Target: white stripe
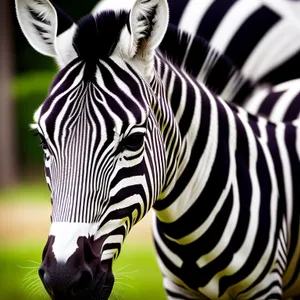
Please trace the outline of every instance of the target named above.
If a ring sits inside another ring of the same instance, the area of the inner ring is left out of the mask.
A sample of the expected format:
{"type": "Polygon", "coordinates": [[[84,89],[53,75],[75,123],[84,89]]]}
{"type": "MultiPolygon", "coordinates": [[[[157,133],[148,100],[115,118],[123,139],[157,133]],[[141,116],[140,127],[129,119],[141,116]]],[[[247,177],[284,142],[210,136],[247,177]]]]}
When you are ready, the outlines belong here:
{"type": "Polygon", "coordinates": [[[259,118],[257,124],[258,127],[260,132],[260,137],[259,139],[262,143],[267,144],[268,140],[268,130],[267,132],[268,124],[268,119],[260,117],[259,118]]]}
{"type": "MultiPolygon", "coordinates": [[[[159,219],[166,223],[170,223],[174,222],[184,215],[191,207],[195,203],[205,186],[209,178],[210,172],[213,166],[218,144],[218,113],[217,109],[216,102],[211,93],[207,90],[205,86],[202,87],[207,96],[210,101],[211,112],[210,119],[210,126],[208,138],[207,143],[201,158],[198,162],[197,167],[193,175],[188,184],[183,191],[171,205],[162,211],[155,211],[159,219]]],[[[195,125],[191,124],[191,128],[196,128],[195,125]]],[[[194,89],[197,90],[197,87],[194,89]]],[[[195,101],[195,105],[197,104],[195,101]]]]}
{"type": "Polygon", "coordinates": [[[222,53],[223,53],[234,36],[246,19],[254,13],[258,9],[261,7],[261,0],[241,0],[235,2],[235,4],[231,7],[222,20],[219,25],[210,42],[213,48],[215,48],[222,53]]]}
{"type": "Polygon", "coordinates": [[[257,88],[247,100],[243,107],[244,107],[244,109],[250,113],[256,115],[259,110],[266,97],[273,91],[268,87],[262,86],[264,87],[261,87],[257,88]]]}
{"type": "MultiPolygon", "coordinates": [[[[233,205],[232,210],[228,218],[227,224],[223,232],[222,236],[216,245],[215,248],[205,255],[201,256],[197,261],[197,265],[201,268],[218,256],[222,253],[229,243],[236,226],[238,219],[240,210],[238,184],[237,186],[236,173],[236,161],[235,157],[237,136],[235,121],[232,113],[229,109],[226,103],[224,106],[227,113],[230,131],[229,134],[229,151],[230,155],[229,162],[230,162],[228,179],[227,184],[220,197],[217,204],[211,212],[208,221],[210,218],[210,224],[207,228],[202,230],[202,233],[206,232],[210,225],[215,221],[215,217],[221,209],[226,199],[231,188],[233,189],[233,205]]],[[[197,239],[201,236],[199,235],[195,238],[197,239]]]]}
{"type": "Polygon", "coordinates": [[[253,50],[244,64],[241,71],[243,75],[255,81],[259,80],[263,76],[284,62],[298,52],[300,48],[300,28],[296,27],[287,20],[282,20],[274,25],[263,37],[256,46],[253,50]]]}
{"type": "Polygon", "coordinates": [[[53,88],[50,94],[51,95],[53,95],[66,80],[66,79],[70,74],[78,65],[82,63],[80,60],[79,62],[75,64],[75,65],[71,67],[63,77],[53,88]]]}
{"type": "Polygon", "coordinates": [[[291,104],[294,100],[296,96],[300,93],[300,86],[294,86],[296,87],[292,88],[283,94],[276,102],[272,111],[269,116],[269,119],[274,122],[282,121],[283,120],[285,115],[291,104]]]}
{"type": "Polygon", "coordinates": [[[185,8],[178,26],[181,30],[185,31],[193,35],[197,35],[197,30],[199,26],[200,22],[202,18],[205,14],[207,10],[211,5],[214,1],[215,0],[190,0],[185,8]]]}
{"type": "Polygon", "coordinates": [[[290,80],[283,83],[278,84],[272,88],[274,92],[284,92],[289,89],[295,87],[299,87],[300,90],[300,79],[293,79],[295,80],[290,80]]]}

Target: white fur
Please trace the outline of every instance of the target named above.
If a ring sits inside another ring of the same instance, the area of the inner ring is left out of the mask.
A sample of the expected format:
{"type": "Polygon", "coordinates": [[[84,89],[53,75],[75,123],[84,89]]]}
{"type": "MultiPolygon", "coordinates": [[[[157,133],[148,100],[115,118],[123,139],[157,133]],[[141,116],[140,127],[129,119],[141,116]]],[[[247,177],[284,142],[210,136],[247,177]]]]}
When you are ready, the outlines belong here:
{"type": "Polygon", "coordinates": [[[152,76],[154,53],[164,37],[166,31],[168,26],[169,18],[169,12],[168,5],[166,0],[154,0],[145,3],[141,0],[137,0],[130,12],[130,33],[126,25],[121,33],[119,42],[117,46],[114,54],[120,55],[124,59],[131,61],[132,65],[139,70],[146,80],[149,80],[152,76]],[[156,7],[156,12],[154,20],[154,25],[149,37],[145,36],[144,32],[149,26],[148,22],[140,18],[144,16],[147,17],[152,8],[156,7]],[[140,41],[144,39],[144,43],[141,47],[140,41]]]}
{"type": "Polygon", "coordinates": [[[56,222],[51,224],[50,235],[55,237],[54,243],[52,247],[52,251],[58,263],[66,263],[72,254],[74,254],[78,246],[77,242],[79,237],[85,237],[87,238],[95,235],[97,231],[98,224],[94,223],[95,224],[79,223],[64,223],[56,222]]]}
{"type": "Polygon", "coordinates": [[[73,26],[58,36],[57,35],[56,44],[57,58],[58,65],[62,68],[78,56],[72,44],[75,33],[77,29],[77,25],[73,23],[73,26]]]}
{"type": "Polygon", "coordinates": [[[18,20],[23,33],[33,48],[41,54],[55,58],[61,68],[63,67],[73,59],[77,57],[75,50],[72,45],[72,41],[76,28],[75,24],[68,30],[59,36],[57,36],[58,21],[57,12],[54,6],[47,0],[42,0],[38,3],[33,0],[15,0],[16,10],[18,20]],[[46,23],[34,19],[30,14],[30,10],[41,17],[46,23]],[[42,29],[43,30],[38,30],[35,25],[42,29]],[[46,38],[47,42],[43,39],[46,38]]]}

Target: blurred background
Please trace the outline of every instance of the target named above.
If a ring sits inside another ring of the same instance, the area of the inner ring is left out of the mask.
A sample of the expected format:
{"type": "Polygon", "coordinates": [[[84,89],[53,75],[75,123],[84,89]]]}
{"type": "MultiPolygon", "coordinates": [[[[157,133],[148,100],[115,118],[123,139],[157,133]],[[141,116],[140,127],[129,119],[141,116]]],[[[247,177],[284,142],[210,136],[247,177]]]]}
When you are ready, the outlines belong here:
{"type": "MultiPolygon", "coordinates": [[[[48,299],[43,289],[37,274],[37,270],[41,260],[42,251],[48,235],[50,224],[50,195],[44,178],[43,167],[43,157],[38,138],[30,131],[29,126],[33,119],[33,114],[45,98],[52,79],[57,70],[56,65],[50,58],[42,56],[33,50],[23,35],[16,20],[13,0],[1,0],[0,7],[0,148],[0,300],[21,299],[48,299]]],[[[114,267],[117,279],[116,287],[111,299],[164,299],[161,276],[157,266],[152,245],[150,225],[151,214],[134,228],[123,248],[121,255],[114,267]]],[[[89,12],[96,4],[98,0],[56,0],[55,2],[76,21],[89,12]]]]}

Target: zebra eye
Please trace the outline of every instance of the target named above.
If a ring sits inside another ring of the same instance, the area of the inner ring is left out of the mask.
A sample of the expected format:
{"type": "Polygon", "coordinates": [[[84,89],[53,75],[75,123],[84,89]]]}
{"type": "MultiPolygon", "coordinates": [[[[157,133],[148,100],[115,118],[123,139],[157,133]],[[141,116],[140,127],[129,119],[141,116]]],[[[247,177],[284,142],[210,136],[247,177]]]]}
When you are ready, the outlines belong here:
{"type": "Polygon", "coordinates": [[[39,136],[40,140],[40,144],[43,149],[44,150],[45,150],[49,149],[45,138],[44,137],[44,136],[39,133],[36,134],[39,136]]]}
{"type": "Polygon", "coordinates": [[[128,150],[133,151],[138,150],[143,144],[144,138],[144,134],[139,132],[137,133],[131,134],[130,136],[126,137],[124,141],[123,142],[124,148],[128,150]]]}

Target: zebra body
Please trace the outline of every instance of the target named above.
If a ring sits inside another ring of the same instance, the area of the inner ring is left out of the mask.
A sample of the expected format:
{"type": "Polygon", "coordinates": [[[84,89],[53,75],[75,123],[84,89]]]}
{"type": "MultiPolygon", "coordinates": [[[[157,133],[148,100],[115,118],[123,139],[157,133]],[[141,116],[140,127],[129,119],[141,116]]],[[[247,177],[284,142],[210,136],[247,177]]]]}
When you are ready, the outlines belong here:
{"type": "Polygon", "coordinates": [[[172,89],[167,89],[170,104],[178,107],[178,89],[186,89],[186,102],[177,118],[177,123],[182,125],[181,133],[187,128],[196,133],[191,141],[188,137],[193,134],[188,132],[181,137],[189,151],[184,151],[175,187],[161,200],[157,201],[154,206],[157,216],[154,222],[154,238],[159,258],[159,264],[165,277],[165,288],[170,294],[170,299],[198,299],[194,292],[200,292],[210,299],[271,299],[280,298],[282,288],[288,291],[284,296],[289,296],[290,285],[297,285],[299,294],[299,269],[299,200],[299,193],[295,185],[299,174],[299,121],[294,123],[298,125],[280,123],[276,125],[246,114],[243,110],[232,107],[220,99],[213,98],[212,94],[202,85],[196,85],[194,81],[189,85],[185,74],[180,72],[172,66],[161,63],[160,77],[168,79],[162,83],[172,89]],[[177,82],[181,80],[181,86],[171,86],[172,77],[176,77],[177,82]],[[193,292],[182,293],[181,285],[192,288],[193,292]],[[259,277],[265,272],[269,273],[263,279],[259,277]],[[292,248],[290,238],[294,240],[292,248]]]}
{"type": "Polygon", "coordinates": [[[50,89],[48,97],[35,114],[36,127],[44,144],[46,178],[51,191],[52,203],[52,225],[39,274],[52,299],[108,299],[113,285],[112,262],[118,257],[124,240],[132,227],[153,207],[155,211],[153,230],[158,260],[164,279],[164,285],[169,299],[278,299],[299,294],[299,189],[297,183],[299,177],[300,133],[299,122],[275,124],[249,115],[243,110],[227,103],[210,92],[208,88],[174,63],[177,52],[170,51],[163,56],[157,50],[162,41],[168,26],[168,6],[165,0],[137,0],[130,12],[104,12],[96,16],[88,15],[76,25],[48,0],[16,0],[17,14],[23,32],[35,49],[58,60],[61,68],[50,89]]]}

